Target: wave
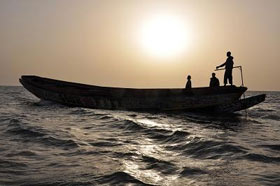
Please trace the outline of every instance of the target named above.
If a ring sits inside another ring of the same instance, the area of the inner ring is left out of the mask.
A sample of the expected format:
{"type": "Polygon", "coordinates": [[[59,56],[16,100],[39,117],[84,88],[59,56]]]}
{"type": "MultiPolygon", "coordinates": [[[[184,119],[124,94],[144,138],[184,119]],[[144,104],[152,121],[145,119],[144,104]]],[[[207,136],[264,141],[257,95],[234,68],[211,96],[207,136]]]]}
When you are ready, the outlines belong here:
{"type": "Polygon", "coordinates": [[[34,152],[26,150],[25,150],[18,152],[14,153],[10,153],[6,155],[7,157],[22,156],[28,157],[32,156],[36,156],[38,155],[34,152]]]}
{"type": "Polygon", "coordinates": [[[80,186],[88,186],[97,185],[97,183],[93,181],[83,181],[85,182],[81,181],[55,181],[51,182],[53,181],[43,182],[38,182],[34,181],[34,183],[22,183],[19,185],[24,186],[67,186],[71,185],[80,186]]]}
{"type": "Polygon", "coordinates": [[[6,124],[6,122],[9,123],[11,121],[10,116],[10,115],[5,113],[1,113],[0,122],[2,124],[6,124]]]}
{"type": "Polygon", "coordinates": [[[204,174],[208,174],[208,172],[198,168],[184,167],[180,174],[181,177],[186,177],[196,175],[204,174]]]}
{"type": "Polygon", "coordinates": [[[247,154],[245,156],[241,157],[250,161],[255,161],[265,163],[279,163],[280,161],[280,157],[272,157],[260,154],[251,153],[247,154]]]}
{"type": "Polygon", "coordinates": [[[51,132],[41,128],[33,126],[27,126],[27,124],[17,119],[11,119],[8,128],[5,132],[7,133],[11,133],[15,135],[21,136],[21,139],[26,142],[35,142],[47,145],[48,146],[54,146],[67,148],[68,147],[77,147],[79,146],[74,140],[70,139],[62,139],[49,135],[51,132]]]}
{"type": "Polygon", "coordinates": [[[160,134],[157,130],[150,130],[150,132],[151,138],[155,139],[164,143],[176,143],[187,140],[185,138],[185,137],[190,135],[190,133],[183,131],[176,131],[170,134],[166,134],[167,132],[170,133],[170,131],[166,130],[160,130],[160,134]]]}
{"type": "Polygon", "coordinates": [[[232,157],[237,156],[237,154],[241,153],[243,154],[247,152],[241,148],[241,147],[228,144],[222,144],[210,142],[211,143],[203,143],[198,145],[198,147],[191,148],[184,151],[186,154],[190,155],[195,158],[216,159],[223,158],[228,156],[232,157]]]}
{"type": "Polygon", "coordinates": [[[267,148],[271,150],[280,151],[280,145],[261,145],[259,146],[267,148]]]}
{"type": "Polygon", "coordinates": [[[153,157],[148,156],[144,156],[143,154],[142,158],[143,162],[146,162],[147,164],[147,165],[146,169],[154,169],[164,174],[172,174],[176,172],[177,170],[176,164],[175,166],[174,164],[167,161],[157,159],[153,157]]]}
{"type": "Polygon", "coordinates": [[[15,183],[14,178],[15,178],[19,176],[23,176],[25,175],[25,171],[23,171],[27,168],[25,167],[26,168],[21,167],[17,167],[9,168],[1,167],[0,171],[0,175],[5,175],[10,175],[8,176],[3,177],[1,176],[0,183],[0,185],[19,185],[19,183],[15,183]]]}
{"type": "Polygon", "coordinates": [[[185,141],[185,137],[191,134],[185,131],[173,131],[169,129],[158,128],[152,127],[148,127],[144,126],[137,122],[132,120],[121,120],[121,121],[114,123],[114,127],[116,127],[123,130],[127,132],[133,132],[142,133],[148,137],[152,139],[159,141],[157,142],[168,143],[175,143],[183,141],[185,141]]]}
{"type": "Polygon", "coordinates": [[[103,120],[106,120],[114,118],[114,117],[107,115],[102,115],[102,116],[97,119],[103,120]]]}
{"type": "Polygon", "coordinates": [[[15,162],[16,161],[2,160],[0,158],[0,167],[3,168],[23,168],[27,167],[27,164],[23,163],[15,162]]]}
{"type": "Polygon", "coordinates": [[[72,115],[87,116],[96,116],[96,113],[93,111],[95,110],[83,108],[73,108],[76,110],[69,110],[71,111],[67,114],[72,115]]]}
{"type": "Polygon", "coordinates": [[[109,115],[105,114],[107,115],[103,114],[105,115],[97,116],[98,121],[99,120],[101,120],[102,123],[107,123],[105,124],[109,123],[109,124],[114,122],[118,122],[121,121],[117,118],[112,116],[113,115],[109,115]]]}
{"type": "Polygon", "coordinates": [[[245,154],[248,149],[245,148],[240,146],[217,141],[207,140],[205,141],[197,137],[192,140],[186,143],[182,144],[177,144],[173,146],[167,146],[166,148],[170,150],[172,150],[179,151],[181,154],[195,158],[204,159],[216,159],[228,156],[235,156],[239,154],[245,154]]]}
{"type": "Polygon", "coordinates": [[[60,153],[59,154],[59,155],[64,156],[72,157],[77,156],[82,156],[80,155],[85,156],[83,155],[88,156],[94,156],[103,155],[107,155],[112,153],[112,151],[108,150],[98,150],[98,152],[95,148],[95,150],[91,150],[83,149],[75,148],[77,149],[71,149],[71,151],[67,151],[60,153]]]}
{"type": "Polygon", "coordinates": [[[260,176],[261,177],[256,179],[258,180],[263,183],[261,184],[263,185],[280,185],[280,180],[279,173],[275,173],[277,174],[260,175],[260,176]]]}
{"type": "Polygon", "coordinates": [[[61,147],[65,149],[72,148],[80,147],[78,146],[80,145],[73,140],[71,139],[61,139],[50,136],[46,136],[48,137],[45,137],[39,140],[37,140],[37,142],[42,143],[48,146],[52,146],[61,147]]]}
{"type": "Polygon", "coordinates": [[[144,127],[138,123],[134,121],[130,120],[122,120],[118,122],[116,122],[114,123],[114,127],[115,127],[126,130],[127,131],[142,131],[146,128],[144,127]]]}
{"type": "Polygon", "coordinates": [[[270,115],[266,115],[261,118],[266,119],[268,119],[278,121],[280,121],[280,116],[278,115],[272,114],[268,114],[270,115]]]}
{"type": "Polygon", "coordinates": [[[93,142],[89,143],[90,145],[100,147],[108,147],[121,146],[122,144],[115,142],[100,141],[96,142],[93,142]]]}
{"type": "Polygon", "coordinates": [[[100,184],[120,185],[130,184],[145,185],[149,185],[139,180],[133,176],[128,173],[124,172],[116,172],[114,173],[100,177],[96,180],[95,181],[100,184]]]}
{"type": "Polygon", "coordinates": [[[138,154],[130,152],[113,152],[114,157],[119,158],[130,158],[134,156],[138,156],[138,154]]]}
{"type": "Polygon", "coordinates": [[[11,119],[8,125],[8,130],[7,128],[6,132],[11,133],[18,135],[20,135],[24,137],[42,137],[46,135],[46,133],[41,129],[33,127],[28,127],[23,121],[16,119],[11,119]]]}
{"type": "Polygon", "coordinates": [[[274,112],[277,111],[271,108],[263,108],[259,107],[254,109],[256,110],[254,111],[263,112],[274,112]]]}
{"type": "Polygon", "coordinates": [[[128,132],[129,133],[134,132],[141,133],[146,136],[161,143],[176,143],[181,142],[186,140],[186,137],[190,135],[190,133],[185,131],[181,131],[177,130],[178,131],[172,131],[171,129],[167,129],[154,127],[151,127],[143,126],[140,121],[139,123],[133,120],[129,120],[125,119],[127,120],[121,120],[113,124],[113,127],[116,127],[120,129],[124,130],[124,132],[128,132]]]}
{"type": "Polygon", "coordinates": [[[203,116],[188,115],[183,115],[182,118],[183,119],[188,121],[189,122],[197,123],[202,124],[209,124],[213,122],[208,119],[210,119],[209,117],[211,116],[207,116],[205,119],[202,117],[206,117],[202,115],[203,116]]]}

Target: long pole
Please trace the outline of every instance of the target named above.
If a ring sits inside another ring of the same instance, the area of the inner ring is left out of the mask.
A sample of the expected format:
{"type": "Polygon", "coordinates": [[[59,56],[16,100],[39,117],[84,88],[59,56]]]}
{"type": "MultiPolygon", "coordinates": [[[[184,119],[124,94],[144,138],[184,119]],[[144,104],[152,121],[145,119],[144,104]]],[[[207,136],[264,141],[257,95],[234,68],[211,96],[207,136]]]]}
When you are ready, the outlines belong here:
{"type": "Polygon", "coordinates": [[[240,68],[241,74],[242,86],[244,86],[243,76],[242,67],[241,65],[240,68]]]}
{"type": "MultiPolygon", "coordinates": [[[[239,68],[241,73],[242,86],[244,87],[243,74],[242,70],[242,66],[236,66],[232,68],[239,68]]],[[[215,69],[215,71],[224,70],[226,69],[224,68],[220,69],[215,69]]]]}
{"type": "MultiPolygon", "coordinates": [[[[241,73],[241,79],[243,88],[244,86],[243,75],[242,66],[236,66],[232,68],[239,68],[241,73]]],[[[224,70],[226,69],[224,68],[220,69],[215,69],[215,71],[224,70]]],[[[245,93],[243,93],[243,96],[245,100],[245,93]]]]}

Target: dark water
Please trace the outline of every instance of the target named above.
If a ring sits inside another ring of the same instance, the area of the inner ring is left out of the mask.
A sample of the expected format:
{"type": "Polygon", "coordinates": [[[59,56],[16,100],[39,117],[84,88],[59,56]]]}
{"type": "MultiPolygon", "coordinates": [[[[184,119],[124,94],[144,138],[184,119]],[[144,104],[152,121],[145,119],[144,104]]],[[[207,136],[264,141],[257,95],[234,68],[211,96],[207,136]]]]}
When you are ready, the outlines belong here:
{"type": "MultiPolygon", "coordinates": [[[[79,108],[71,108],[47,102],[42,102],[20,87],[0,87],[0,185],[280,185],[280,92],[266,92],[268,96],[265,102],[248,110],[248,116],[243,111],[241,114],[216,117],[189,113],[181,114],[164,114],[98,110],[79,108]]],[[[259,92],[250,92],[251,96],[259,92]]]]}

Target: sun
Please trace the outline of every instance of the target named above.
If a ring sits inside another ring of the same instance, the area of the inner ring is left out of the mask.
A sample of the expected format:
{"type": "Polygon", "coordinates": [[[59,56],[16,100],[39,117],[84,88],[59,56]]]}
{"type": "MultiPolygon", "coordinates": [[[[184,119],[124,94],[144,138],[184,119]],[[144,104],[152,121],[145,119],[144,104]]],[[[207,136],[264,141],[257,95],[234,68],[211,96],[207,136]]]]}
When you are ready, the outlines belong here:
{"type": "Polygon", "coordinates": [[[189,44],[190,36],[189,31],[186,27],[186,25],[183,20],[176,16],[164,15],[159,15],[161,16],[156,16],[152,18],[145,22],[142,26],[140,40],[142,46],[145,51],[152,55],[156,57],[172,57],[178,55],[184,51],[189,44]]]}

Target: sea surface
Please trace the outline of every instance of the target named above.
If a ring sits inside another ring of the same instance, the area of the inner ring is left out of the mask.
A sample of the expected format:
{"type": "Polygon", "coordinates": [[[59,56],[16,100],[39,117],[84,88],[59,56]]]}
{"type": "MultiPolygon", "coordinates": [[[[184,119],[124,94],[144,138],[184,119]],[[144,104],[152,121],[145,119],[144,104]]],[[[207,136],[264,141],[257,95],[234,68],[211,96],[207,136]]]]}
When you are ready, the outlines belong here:
{"type": "MultiPolygon", "coordinates": [[[[280,185],[280,92],[266,92],[267,97],[265,102],[245,111],[233,115],[215,116],[192,113],[145,113],[121,111],[99,110],[65,106],[40,100],[29,93],[22,87],[0,87],[0,185],[39,185],[43,186],[54,185],[165,185],[280,185]]],[[[246,96],[259,94],[264,92],[248,92],[246,96]]]]}

